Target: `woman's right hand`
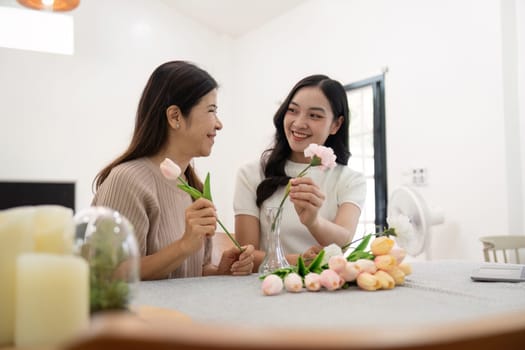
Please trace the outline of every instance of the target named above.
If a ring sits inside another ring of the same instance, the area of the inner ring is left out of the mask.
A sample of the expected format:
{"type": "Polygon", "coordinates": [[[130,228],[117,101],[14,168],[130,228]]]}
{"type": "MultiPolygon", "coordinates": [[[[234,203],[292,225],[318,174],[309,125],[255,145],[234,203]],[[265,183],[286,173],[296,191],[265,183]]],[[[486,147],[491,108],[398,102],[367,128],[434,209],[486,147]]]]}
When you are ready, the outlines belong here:
{"type": "Polygon", "coordinates": [[[212,202],[203,198],[199,198],[188,207],[185,212],[185,231],[181,240],[188,251],[194,252],[201,248],[206,238],[214,235],[216,230],[217,220],[216,209],[212,202]]]}

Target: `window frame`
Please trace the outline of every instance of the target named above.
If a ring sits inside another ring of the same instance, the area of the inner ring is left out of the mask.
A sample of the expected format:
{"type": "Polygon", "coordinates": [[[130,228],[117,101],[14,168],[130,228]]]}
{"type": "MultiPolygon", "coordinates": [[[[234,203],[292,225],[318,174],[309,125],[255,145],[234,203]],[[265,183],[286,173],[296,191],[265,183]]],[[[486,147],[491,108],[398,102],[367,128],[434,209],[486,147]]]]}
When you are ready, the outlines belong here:
{"type": "Polygon", "coordinates": [[[387,215],[388,195],[387,172],[386,135],[385,89],[385,75],[382,74],[345,85],[344,88],[346,92],[359,89],[364,87],[371,86],[373,94],[373,132],[374,154],[374,176],[375,198],[375,223],[376,233],[387,227],[386,219],[387,215]]]}

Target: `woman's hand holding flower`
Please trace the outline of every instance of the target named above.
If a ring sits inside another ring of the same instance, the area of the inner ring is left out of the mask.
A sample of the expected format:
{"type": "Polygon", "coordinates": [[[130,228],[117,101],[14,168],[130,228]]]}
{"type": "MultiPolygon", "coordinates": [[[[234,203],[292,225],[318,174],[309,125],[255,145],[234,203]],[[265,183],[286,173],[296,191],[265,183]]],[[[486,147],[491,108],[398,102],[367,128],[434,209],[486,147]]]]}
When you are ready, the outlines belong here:
{"type": "Polygon", "coordinates": [[[247,245],[242,247],[242,254],[236,247],[232,247],[224,251],[221,257],[218,267],[218,274],[244,275],[250,275],[253,269],[254,253],[255,248],[251,245],[247,245]]]}
{"type": "Polygon", "coordinates": [[[290,200],[293,204],[295,209],[302,224],[309,227],[315,224],[318,218],[318,212],[324,202],[325,196],[311,178],[305,177],[299,177],[290,180],[290,200]]]}
{"type": "Polygon", "coordinates": [[[216,230],[217,220],[214,204],[207,199],[201,198],[191,204],[185,211],[185,231],[181,240],[184,242],[184,246],[191,252],[194,252],[201,248],[206,238],[214,235],[216,230]]]}

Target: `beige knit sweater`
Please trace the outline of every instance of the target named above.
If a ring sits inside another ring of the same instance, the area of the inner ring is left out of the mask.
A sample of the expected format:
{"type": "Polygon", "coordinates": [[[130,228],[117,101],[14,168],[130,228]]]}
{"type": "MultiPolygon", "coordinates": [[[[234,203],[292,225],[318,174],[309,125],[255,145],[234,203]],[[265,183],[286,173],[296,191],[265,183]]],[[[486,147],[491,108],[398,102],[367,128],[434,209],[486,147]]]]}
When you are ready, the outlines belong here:
{"type": "MultiPolygon", "coordinates": [[[[109,207],[119,212],[129,220],[134,227],[141,256],[151,255],[183,236],[185,225],[185,210],[192,202],[191,197],[177,187],[175,182],[170,181],[163,177],[158,166],[146,157],[126,162],[115,167],[99,188],[93,200],[92,205],[109,207]]],[[[183,264],[169,275],[170,278],[202,276],[203,265],[211,262],[212,239],[207,239],[205,246],[185,260],[183,264]]]]}

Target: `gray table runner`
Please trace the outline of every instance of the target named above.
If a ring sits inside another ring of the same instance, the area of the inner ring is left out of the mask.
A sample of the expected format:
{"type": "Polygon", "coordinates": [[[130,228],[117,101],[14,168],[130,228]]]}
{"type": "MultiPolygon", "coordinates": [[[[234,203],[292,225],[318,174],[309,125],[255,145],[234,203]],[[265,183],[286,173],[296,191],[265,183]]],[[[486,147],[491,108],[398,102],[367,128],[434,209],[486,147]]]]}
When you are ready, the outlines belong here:
{"type": "Polygon", "coordinates": [[[360,326],[387,327],[391,325],[420,325],[426,323],[439,323],[477,318],[503,312],[525,310],[525,283],[481,282],[471,282],[470,273],[482,263],[460,261],[435,261],[431,262],[412,262],[413,274],[407,277],[405,285],[396,287],[392,290],[384,290],[369,292],[353,287],[344,290],[294,293],[284,292],[276,296],[264,296],[261,291],[261,282],[256,275],[240,277],[219,276],[139,282],[133,305],[149,305],[177,310],[186,314],[197,322],[211,322],[225,325],[287,327],[337,328],[355,325],[360,326]]]}

